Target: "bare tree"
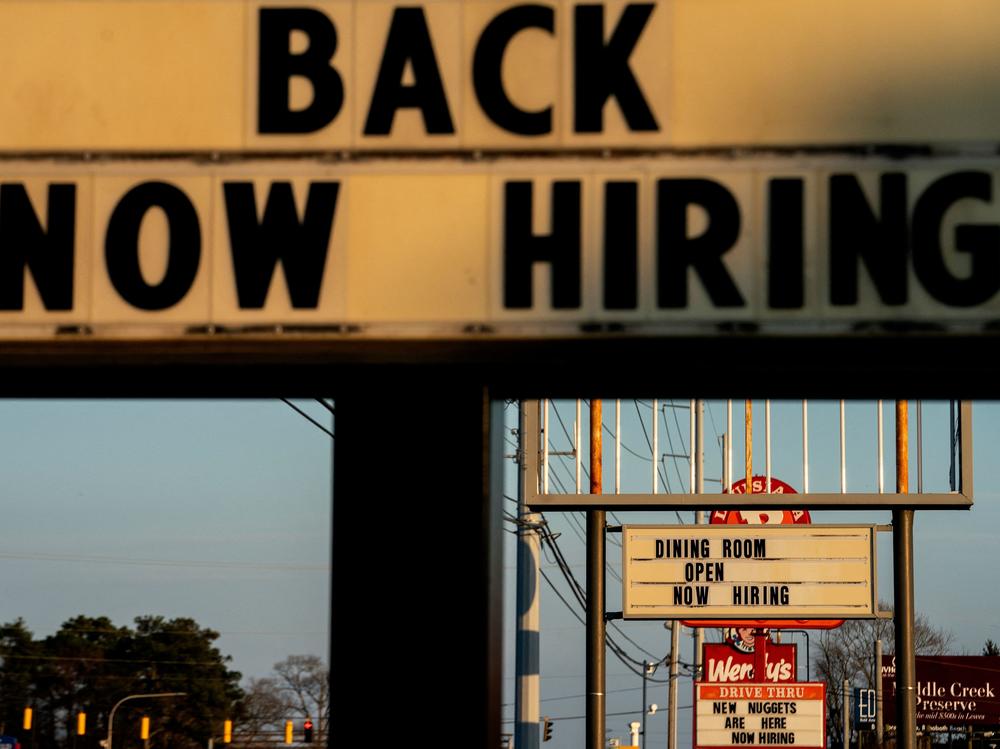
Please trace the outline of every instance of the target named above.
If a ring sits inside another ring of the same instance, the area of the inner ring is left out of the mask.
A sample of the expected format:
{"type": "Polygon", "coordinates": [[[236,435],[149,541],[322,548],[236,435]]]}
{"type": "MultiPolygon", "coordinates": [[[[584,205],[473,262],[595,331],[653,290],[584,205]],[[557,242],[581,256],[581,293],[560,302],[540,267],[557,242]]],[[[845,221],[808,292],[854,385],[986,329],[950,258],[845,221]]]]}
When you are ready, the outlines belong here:
{"type": "MultiPolygon", "coordinates": [[[[824,631],[819,639],[819,654],[815,662],[821,679],[827,682],[827,732],[833,744],[842,743],[842,711],[843,705],[842,684],[846,680],[853,685],[875,688],[877,679],[881,678],[880,665],[874,662],[874,642],[881,639],[884,654],[893,654],[895,650],[893,619],[874,619],[870,620],[848,620],[840,628],[824,631]]],[[[919,655],[945,655],[951,647],[954,637],[950,632],[933,627],[924,616],[917,614],[914,623],[914,637],[915,653],[919,655]]],[[[880,610],[892,612],[888,602],[879,603],[880,610]]]]}
{"type": "Polygon", "coordinates": [[[281,691],[283,700],[290,714],[313,718],[314,723],[314,742],[324,745],[329,719],[329,671],[321,659],[314,655],[293,655],[274,665],[276,681],[281,691]]]}
{"type": "Polygon", "coordinates": [[[244,696],[238,705],[238,718],[234,726],[233,743],[239,747],[273,747],[283,734],[285,720],[289,717],[288,707],[276,680],[272,678],[251,678],[244,690],[244,696]]]}

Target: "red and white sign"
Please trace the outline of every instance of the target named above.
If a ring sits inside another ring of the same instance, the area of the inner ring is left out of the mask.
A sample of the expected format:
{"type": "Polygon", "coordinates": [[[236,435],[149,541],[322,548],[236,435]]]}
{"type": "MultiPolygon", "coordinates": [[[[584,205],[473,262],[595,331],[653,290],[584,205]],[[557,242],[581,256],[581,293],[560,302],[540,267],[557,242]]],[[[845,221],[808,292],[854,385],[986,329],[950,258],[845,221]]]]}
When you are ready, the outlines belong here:
{"type": "Polygon", "coordinates": [[[756,679],[754,672],[754,652],[742,650],[730,643],[706,643],[703,647],[703,671],[705,681],[717,683],[732,683],[761,681],[777,683],[792,682],[796,680],[797,651],[795,644],[768,643],[766,651],[766,672],[763,680],[756,679]]]}
{"type": "Polygon", "coordinates": [[[695,682],[694,749],[717,749],[737,747],[784,747],[788,749],[823,749],[826,745],[825,722],[825,682],[805,682],[788,684],[754,683],[726,684],[695,682]]]}

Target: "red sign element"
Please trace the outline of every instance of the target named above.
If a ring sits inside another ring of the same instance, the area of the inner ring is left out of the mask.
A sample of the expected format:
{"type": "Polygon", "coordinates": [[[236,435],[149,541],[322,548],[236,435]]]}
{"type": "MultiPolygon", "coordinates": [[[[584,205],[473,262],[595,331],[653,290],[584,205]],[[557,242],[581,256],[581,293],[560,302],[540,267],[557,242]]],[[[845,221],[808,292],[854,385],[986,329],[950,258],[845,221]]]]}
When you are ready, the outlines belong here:
{"type": "Polygon", "coordinates": [[[766,652],[766,669],[765,678],[757,680],[754,674],[754,654],[741,649],[729,643],[706,643],[703,647],[704,681],[716,683],[749,682],[796,682],[796,644],[769,643],[766,652]]]}
{"type": "MultiPolygon", "coordinates": [[[[721,510],[713,511],[710,516],[710,524],[764,524],[768,525],[789,524],[811,524],[811,518],[807,510],[792,510],[769,509],[765,510],[721,510]]],[[[792,628],[831,629],[841,626],[844,620],[761,620],[732,621],[726,620],[683,620],[682,625],[692,627],[792,628]]],[[[796,490],[788,484],[772,476],[770,480],[770,494],[797,494],[796,490]]],[[[767,476],[753,475],[751,489],[754,494],[767,493],[768,481],[767,476]]],[[[731,494],[746,494],[746,478],[733,482],[731,489],[731,494]]]]}
{"type": "MultiPolygon", "coordinates": [[[[812,522],[807,510],[779,510],[718,510],[711,513],[710,524],[763,524],[767,525],[782,524],[808,524],[812,522]]],[[[770,481],[770,494],[797,494],[796,490],[788,484],[776,478],[772,477],[770,481]]],[[[756,494],[767,493],[767,476],[753,476],[752,493],[756,494]]],[[[732,491],[723,493],[746,494],[746,479],[741,479],[732,485],[732,491]]]]}

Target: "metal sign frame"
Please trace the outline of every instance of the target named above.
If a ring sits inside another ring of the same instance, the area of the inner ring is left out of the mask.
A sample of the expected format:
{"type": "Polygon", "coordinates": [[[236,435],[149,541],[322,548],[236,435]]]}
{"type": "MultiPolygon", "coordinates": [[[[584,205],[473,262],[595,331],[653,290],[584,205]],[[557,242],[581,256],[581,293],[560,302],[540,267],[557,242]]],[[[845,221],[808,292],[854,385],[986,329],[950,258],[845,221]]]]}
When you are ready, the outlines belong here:
{"type": "Polygon", "coordinates": [[[664,510],[763,509],[772,508],[820,510],[946,509],[970,509],[973,503],[972,404],[968,399],[960,401],[959,416],[959,465],[958,490],[954,492],[896,493],[847,492],[843,493],[747,494],[704,493],[644,494],[544,494],[540,491],[542,466],[540,438],[539,400],[525,400],[525,432],[523,439],[526,469],[525,476],[525,502],[532,511],[558,510],[571,511],[602,509],[621,511],[664,510]]]}

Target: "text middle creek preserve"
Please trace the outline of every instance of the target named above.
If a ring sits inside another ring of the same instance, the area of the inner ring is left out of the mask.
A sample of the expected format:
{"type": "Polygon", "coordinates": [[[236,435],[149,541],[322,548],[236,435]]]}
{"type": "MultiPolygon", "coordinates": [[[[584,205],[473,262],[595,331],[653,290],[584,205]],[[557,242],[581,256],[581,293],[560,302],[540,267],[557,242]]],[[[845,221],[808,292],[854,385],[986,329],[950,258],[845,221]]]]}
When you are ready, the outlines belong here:
{"type": "MultiPolygon", "coordinates": [[[[553,309],[658,310],[662,319],[690,307],[692,287],[699,284],[711,308],[736,310],[746,307],[755,289],[762,289],[759,305],[768,309],[807,312],[817,301],[846,308],[859,305],[862,287],[872,288],[883,308],[908,304],[916,286],[943,306],[970,309],[991,301],[1000,289],[1000,223],[954,221],[956,205],[990,206],[995,175],[988,171],[966,170],[942,173],[911,196],[913,176],[896,170],[878,173],[874,196],[858,172],[768,179],[757,194],[731,190],[722,178],[649,175],[625,179],[511,177],[482,166],[469,172],[481,178],[484,197],[500,202],[492,212],[500,226],[474,227],[483,236],[481,246],[467,251],[500,254],[488,283],[501,311],[538,308],[541,302],[533,297],[532,274],[537,263],[549,266],[553,309]],[[747,220],[760,227],[759,260],[735,262],[732,256],[749,252],[742,228],[747,220]],[[826,204],[826,226],[817,231],[806,223],[807,205],[818,198],[826,204]],[[549,221],[542,232],[532,206],[539,198],[547,202],[549,221]],[[815,287],[806,284],[811,275],[824,279],[815,287]]],[[[212,174],[215,194],[209,206],[166,178],[146,178],[123,190],[109,215],[93,215],[94,233],[78,231],[80,210],[90,210],[90,201],[78,198],[82,182],[100,182],[101,174],[47,180],[29,190],[25,178],[0,179],[0,310],[22,310],[25,278],[29,273],[46,310],[70,310],[74,304],[74,268],[84,243],[99,242],[86,256],[103,265],[117,295],[138,310],[164,310],[182,301],[199,275],[206,252],[228,252],[240,309],[264,307],[276,266],[282,266],[292,308],[313,309],[334,290],[322,286],[332,253],[365,253],[367,248],[338,243],[338,206],[350,196],[353,166],[341,178],[308,179],[298,200],[289,179],[227,179],[223,169],[212,174]],[[143,276],[139,234],[149,213],[161,213],[169,235],[165,273],[155,283],[143,276]],[[205,247],[206,237],[223,236],[223,247],[205,247]],[[213,223],[222,221],[224,230],[215,233],[213,223]]],[[[448,242],[449,227],[465,220],[442,204],[421,228],[448,242]]],[[[385,205],[385,221],[393,221],[393,205],[385,205]]]]}

